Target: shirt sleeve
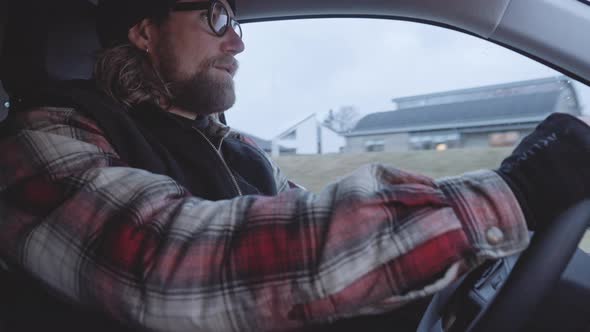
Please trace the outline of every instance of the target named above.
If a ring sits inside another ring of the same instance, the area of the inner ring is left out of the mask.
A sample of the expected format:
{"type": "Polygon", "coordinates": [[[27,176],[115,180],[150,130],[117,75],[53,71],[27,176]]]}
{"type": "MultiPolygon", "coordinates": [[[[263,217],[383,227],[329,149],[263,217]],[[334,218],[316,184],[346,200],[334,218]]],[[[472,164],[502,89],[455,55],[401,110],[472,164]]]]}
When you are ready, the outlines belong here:
{"type": "Polygon", "coordinates": [[[38,109],[21,116],[22,131],[1,141],[0,173],[0,255],[40,279],[56,293],[77,304],[105,312],[115,319],[152,330],[169,331],[246,331],[289,330],[342,317],[390,309],[439,290],[484,260],[512,254],[524,249],[528,243],[528,235],[522,213],[508,187],[493,172],[483,171],[438,181],[382,165],[367,165],[316,194],[299,189],[284,190],[274,197],[244,196],[222,201],[209,201],[194,197],[170,178],[125,166],[97,127],[71,110],[38,109]]]}

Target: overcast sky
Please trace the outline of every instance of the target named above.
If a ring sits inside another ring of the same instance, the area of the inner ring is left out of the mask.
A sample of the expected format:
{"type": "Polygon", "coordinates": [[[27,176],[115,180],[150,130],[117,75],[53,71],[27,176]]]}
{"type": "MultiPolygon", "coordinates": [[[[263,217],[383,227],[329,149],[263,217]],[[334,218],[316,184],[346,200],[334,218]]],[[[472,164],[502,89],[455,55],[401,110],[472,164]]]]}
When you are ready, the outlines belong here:
{"type": "MultiPolygon", "coordinates": [[[[241,67],[236,77],[237,103],[227,114],[231,126],[266,139],[272,138],[314,112],[321,121],[329,110],[351,105],[357,107],[362,114],[393,110],[392,98],[560,75],[555,71],[523,56],[486,41],[454,31],[414,23],[364,19],[322,19],[247,24],[243,26],[246,51],[238,57],[241,67]]],[[[577,83],[577,87],[583,105],[590,111],[590,88],[577,83]]]]}

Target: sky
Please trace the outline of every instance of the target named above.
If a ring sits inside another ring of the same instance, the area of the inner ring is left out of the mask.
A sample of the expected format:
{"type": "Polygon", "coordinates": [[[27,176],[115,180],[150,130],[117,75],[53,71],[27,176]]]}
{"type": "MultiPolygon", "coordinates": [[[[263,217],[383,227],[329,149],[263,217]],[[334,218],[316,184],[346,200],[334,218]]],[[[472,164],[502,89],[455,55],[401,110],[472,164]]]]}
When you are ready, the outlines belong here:
{"type": "MultiPolygon", "coordinates": [[[[311,19],[301,20],[244,24],[242,28],[246,50],[236,58],[240,61],[240,69],[235,79],[237,102],[227,115],[230,126],[265,139],[271,139],[315,112],[318,120],[322,120],[330,109],[336,110],[345,106],[354,106],[363,115],[395,109],[391,99],[402,97],[532,79],[556,76],[561,74],[521,55],[484,40],[458,32],[417,23],[370,19],[311,19]]],[[[590,88],[574,81],[583,107],[590,114],[590,88]]]]}

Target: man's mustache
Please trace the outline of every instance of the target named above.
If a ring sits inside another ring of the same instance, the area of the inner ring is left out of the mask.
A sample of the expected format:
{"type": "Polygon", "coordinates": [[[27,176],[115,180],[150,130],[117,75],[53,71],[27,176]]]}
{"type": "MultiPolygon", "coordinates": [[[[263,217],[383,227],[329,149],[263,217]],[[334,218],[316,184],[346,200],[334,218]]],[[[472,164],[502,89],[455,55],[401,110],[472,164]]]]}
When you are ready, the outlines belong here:
{"type": "Polygon", "coordinates": [[[229,55],[224,55],[215,58],[212,60],[211,65],[213,67],[224,69],[228,71],[233,77],[239,68],[239,63],[233,56],[229,55]]]}

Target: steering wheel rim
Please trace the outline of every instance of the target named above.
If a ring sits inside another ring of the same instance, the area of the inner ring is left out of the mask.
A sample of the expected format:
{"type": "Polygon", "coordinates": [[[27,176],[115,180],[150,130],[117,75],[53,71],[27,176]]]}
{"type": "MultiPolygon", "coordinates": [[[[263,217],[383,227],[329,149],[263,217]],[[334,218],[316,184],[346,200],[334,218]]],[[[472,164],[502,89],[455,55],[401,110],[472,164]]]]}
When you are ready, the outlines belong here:
{"type": "MultiPolygon", "coordinates": [[[[506,280],[494,297],[480,312],[467,328],[466,332],[517,332],[523,328],[540,303],[559,279],[577,249],[578,245],[590,224],[590,198],[576,204],[560,215],[544,229],[535,232],[528,247],[522,254],[506,280]]],[[[437,295],[429,307],[418,329],[421,332],[443,330],[440,326],[436,329],[434,323],[441,321],[442,307],[447,303],[437,295]]],[[[453,291],[451,290],[441,297],[448,299],[453,291]]]]}

